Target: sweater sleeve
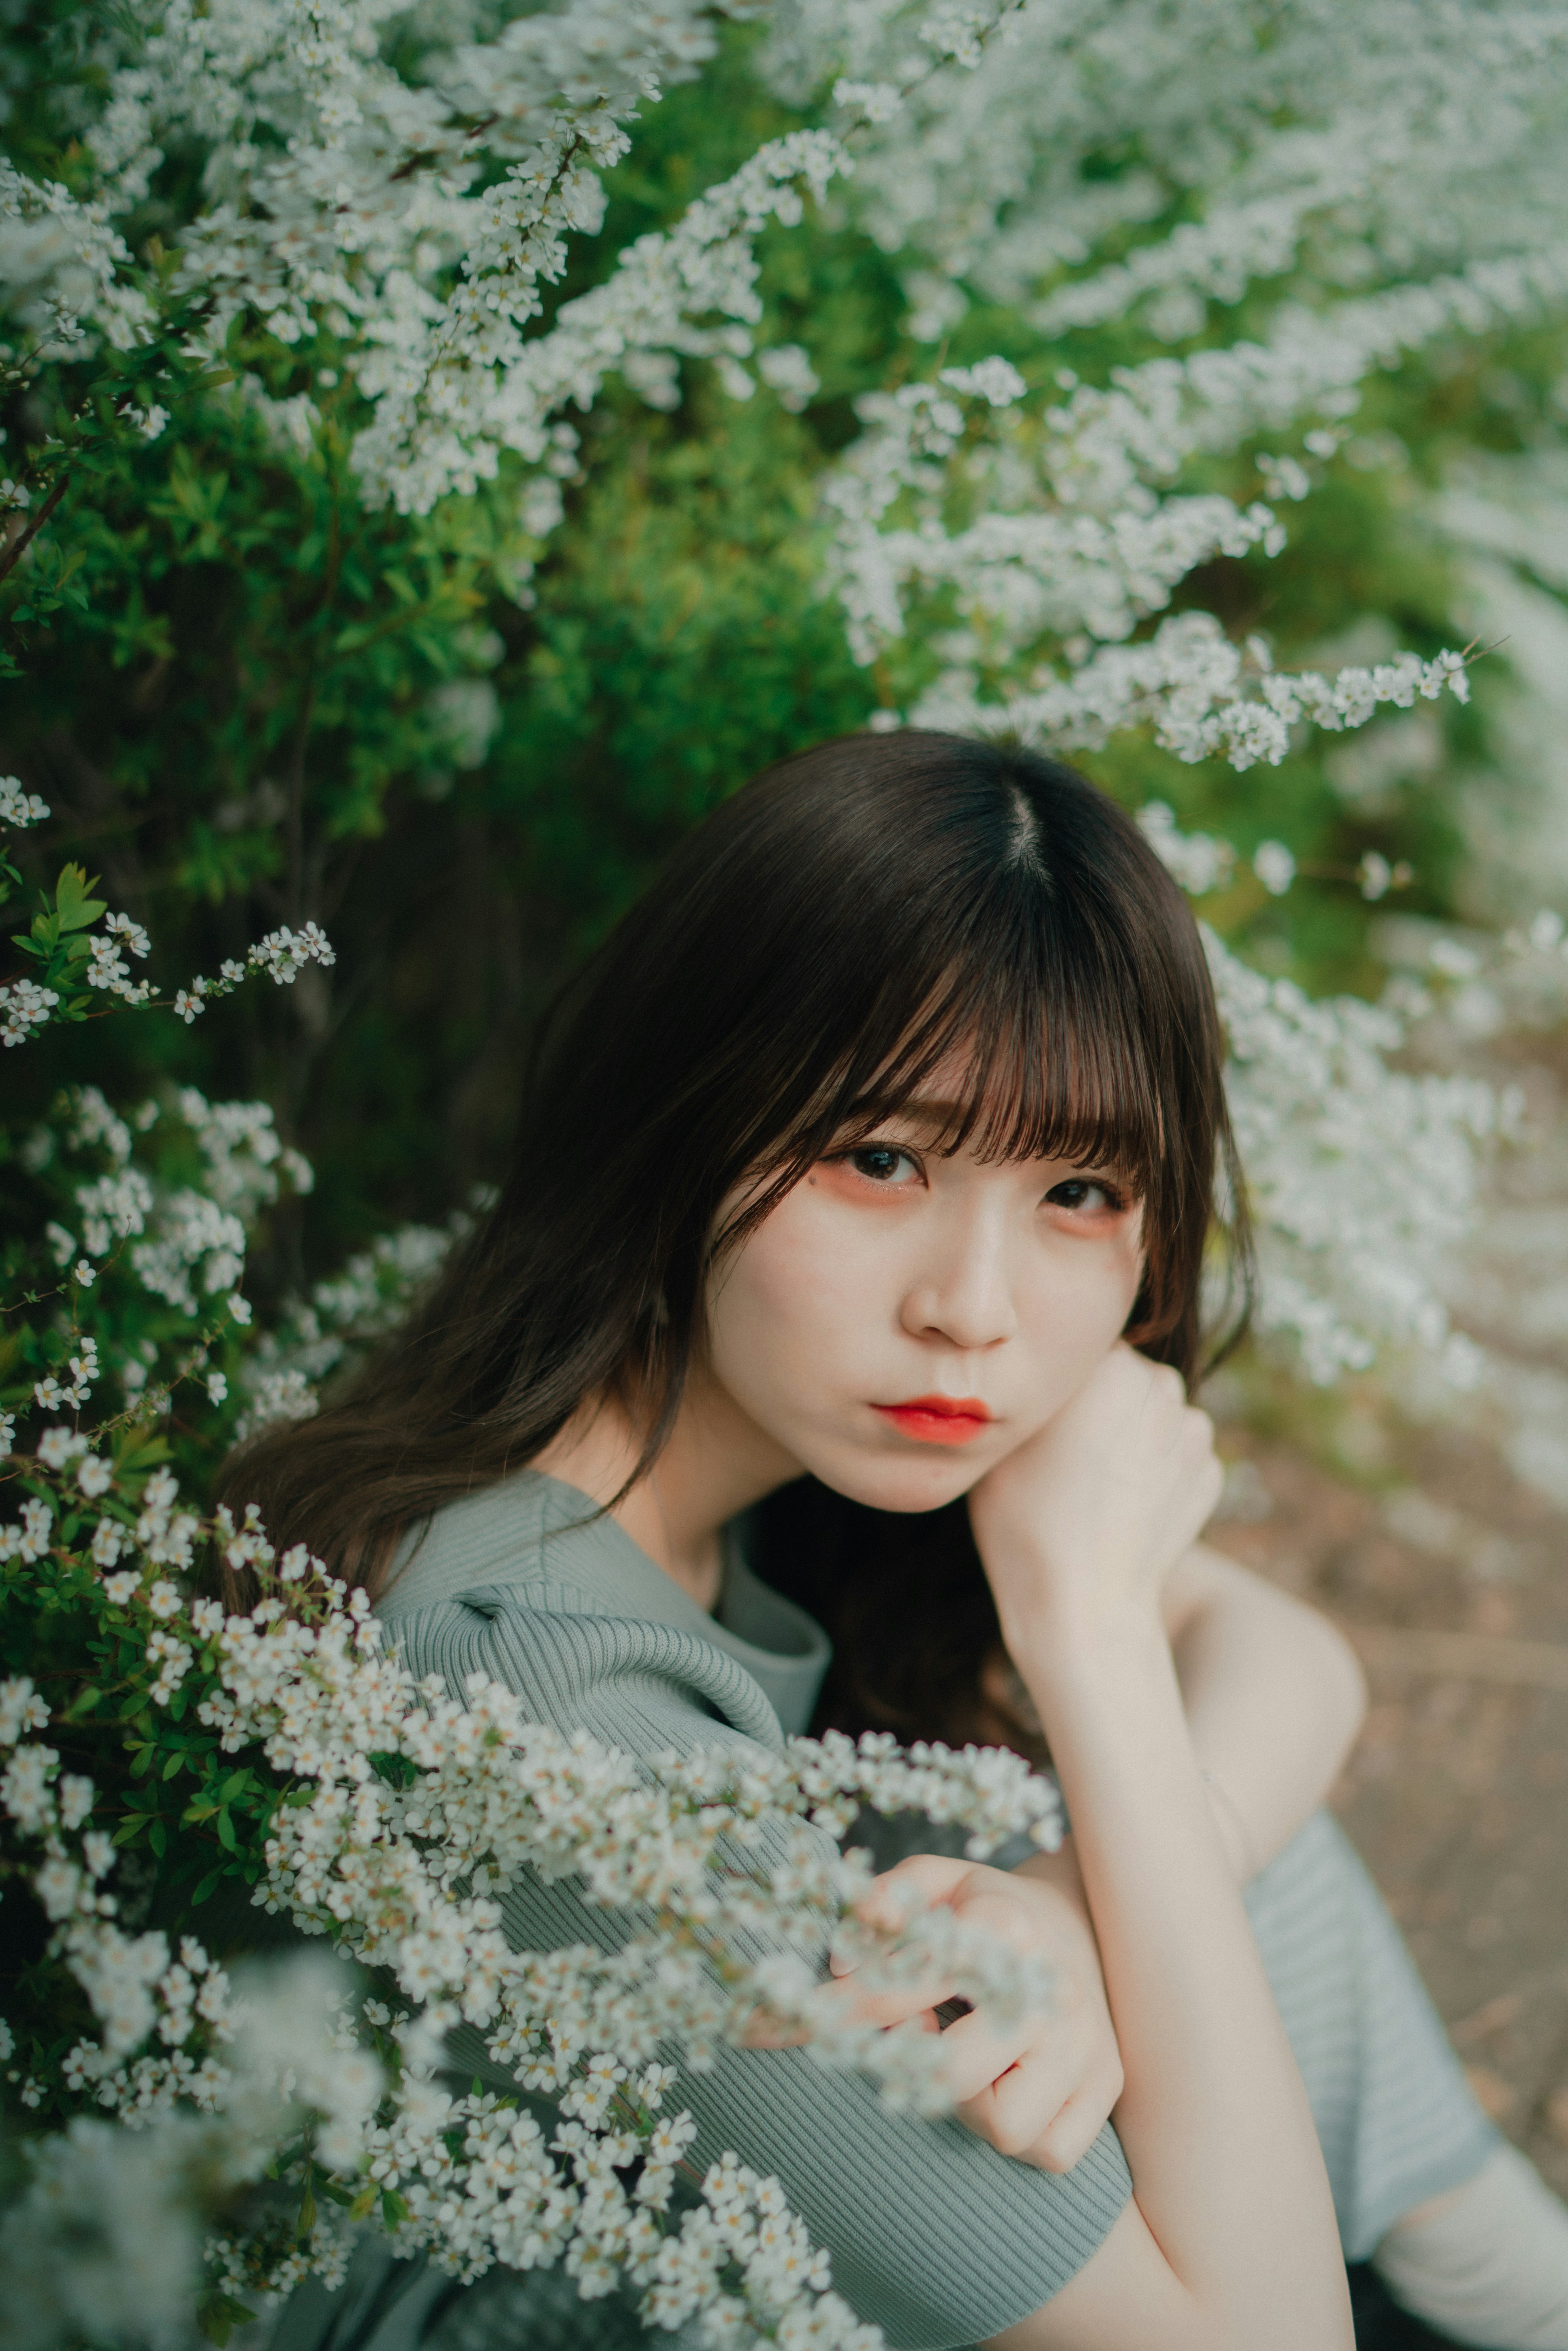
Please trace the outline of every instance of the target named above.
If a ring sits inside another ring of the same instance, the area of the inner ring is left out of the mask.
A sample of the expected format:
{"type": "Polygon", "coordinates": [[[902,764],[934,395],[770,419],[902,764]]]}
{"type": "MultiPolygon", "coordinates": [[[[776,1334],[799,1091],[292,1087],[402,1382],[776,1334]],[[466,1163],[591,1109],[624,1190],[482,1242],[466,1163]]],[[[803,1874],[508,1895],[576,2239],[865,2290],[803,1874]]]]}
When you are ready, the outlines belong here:
{"type": "MultiPolygon", "coordinates": [[[[1037,2310],[1081,2269],[1105,2237],[1132,2191],[1124,2158],[1109,2126],[1072,2172],[1056,2176],[1000,2155],[955,2119],[933,2123],[889,2110],[864,2077],[821,2067],[806,2050],[750,2051],[724,2047],[711,2072],[682,2074],[679,2096],[699,2126],[691,2159],[705,2167],[730,2148],[759,2173],[775,2175],[816,2241],[830,2252],[835,2285],[861,2315],[883,2327],[893,2351],[959,2351],[1037,2310]]],[[[559,1586],[491,1586],[398,1619],[397,1640],[413,1671],[441,1673],[452,1691],[480,1671],[514,1689],[531,1719],[587,1732],[633,1755],[715,1745],[742,1755],[779,1745],[776,1719],[748,1674],[714,1646],[667,1625],[601,1614],[559,1586]]],[[[548,1884],[525,1871],[501,1898],[506,1930],[514,1949],[552,1949],[584,1940],[610,1948],[630,1929],[622,1915],[585,1904],[572,1879],[548,1884]]],[[[465,2028],[459,2060],[468,2071],[482,2058],[480,2036],[465,2028]]],[[[497,2087],[497,2073],[485,2058],[480,2068],[497,2087]]]]}

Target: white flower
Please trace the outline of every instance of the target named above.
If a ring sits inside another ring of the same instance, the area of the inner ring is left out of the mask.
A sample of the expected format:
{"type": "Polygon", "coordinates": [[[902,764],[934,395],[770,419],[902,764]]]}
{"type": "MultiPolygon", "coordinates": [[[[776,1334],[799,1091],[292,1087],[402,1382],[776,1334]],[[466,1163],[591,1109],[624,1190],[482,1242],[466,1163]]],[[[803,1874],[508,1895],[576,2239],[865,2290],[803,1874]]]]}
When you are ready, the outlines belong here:
{"type": "Polygon", "coordinates": [[[82,1492],[90,1499],[96,1499],[109,1490],[112,1482],[112,1465],[101,1457],[88,1453],[81,1460],[77,1470],[78,1483],[82,1492]]]}
{"type": "Polygon", "coordinates": [[[178,1480],[167,1468],[160,1468],[148,1478],[142,1495],[143,1507],[147,1511],[166,1514],[172,1510],[179,1492],[178,1480]]]}
{"type": "Polygon", "coordinates": [[[68,1832],[77,1830],[90,1813],[94,1798],[94,1788],[91,1780],[82,1775],[67,1773],[59,1778],[57,1792],[62,1829],[68,1832]]]}
{"type": "Polygon", "coordinates": [[[1289,889],[1296,872],[1295,858],[1285,845],[1276,841],[1264,841],[1254,852],[1252,861],[1254,872],[1266,890],[1272,895],[1283,895],[1289,889]]]}
{"type": "Polygon", "coordinates": [[[4,1019],[4,1028],[0,1029],[0,1041],[9,1047],[26,1042],[33,1029],[43,1027],[59,1000],[57,991],[40,987],[25,977],[9,983],[0,983],[0,1015],[4,1019]]]}
{"type": "Polygon", "coordinates": [[[119,1605],[126,1605],[140,1588],[141,1579],[136,1570],[122,1570],[116,1573],[106,1575],[103,1579],[104,1590],[111,1602],[119,1605]]]}
{"type": "Polygon", "coordinates": [[[0,1747],[14,1746],[29,1729],[41,1729],[47,1727],[49,1718],[48,1708],[28,1677],[23,1676],[0,1683],[0,1747]]]}
{"type": "Polygon", "coordinates": [[[34,1562],[45,1556],[50,1547],[53,1514],[49,1507],[36,1498],[24,1501],[21,1523],[0,1527],[0,1560],[19,1557],[26,1562],[34,1562]]]}
{"type": "Polygon", "coordinates": [[[104,1519],[99,1520],[93,1536],[90,1547],[90,1557],[99,1569],[112,1567],[120,1556],[124,1540],[122,1529],[113,1520],[104,1519]]]}
{"type": "Polygon", "coordinates": [[[804,349],[797,344],[780,344],[763,350],[757,355],[757,371],[776,394],[783,407],[793,413],[802,411],[820,388],[819,379],[804,349]]]}
{"type": "Polygon", "coordinates": [[[1236,856],[1230,843],[1207,834],[1184,834],[1176,828],[1174,813],[1166,802],[1153,801],[1140,810],[1137,821],[1147,841],[1183,888],[1195,895],[1202,895],[1222,885],[1228,877],[1236,856]]]}
{"type": "Polygon", "coordinates": [[[205,1383],[209,1399],[215,1405],[220,1405],[225,1400],[228,1390],[226,1376],[220,1371],[212,1371],[208,1375],[205,1383]]]}
{"type": "Polygon", "coordinates": [[[1008,408],[1023,397],[1028,388],[1025,380],[1013,364],[1001,357],[992,357],[968,368],[950,368],[941,371],[940,381],[959,392],[985,399],[993,408],[1008,408]]]}
{"type": "Polygon", "coordinates": [[[46,820],[52,811],[37,796],[26,793],[16,777],[0,777],[0,824],[21,829],[46,820]]]}
{"type": "Polygon", "coordinates": [[[40,1437],[37,1450],[37,1458],[48,1469],[60,1470],[87,1452],[89,1440],[63,1425],[57,1425],[46,1430],[40,1437]]]}
{"type": "Polygon", "coordinates": [[[73,1280],[83,1288],[90,1288],[96,1278],[96,1270],[87,1259],[80,1259],[77,1263],[73,1271],[73,1280]]]}

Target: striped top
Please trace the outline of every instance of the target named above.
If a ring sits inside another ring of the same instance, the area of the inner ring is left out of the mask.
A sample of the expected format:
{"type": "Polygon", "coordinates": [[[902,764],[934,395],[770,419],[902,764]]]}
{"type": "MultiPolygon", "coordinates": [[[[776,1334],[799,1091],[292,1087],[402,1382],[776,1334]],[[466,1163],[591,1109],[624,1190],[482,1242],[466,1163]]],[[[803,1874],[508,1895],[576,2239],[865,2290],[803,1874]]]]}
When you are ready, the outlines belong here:
{"type": "MultiPolygon", "coordinates": [[[[444,1509],[402,1541],[379,1611],[415,1674],[440,1673],[452,1691],[479,1671],[514,1689],[529,1717],[646,1756],[669,1748],[781,1750],[785,1733],[805,1729],[830,1658],[828,1641],[811,1617],[755,1579],[732,1543],[717,1611],[711,1616],[584,1495],[537,1472],[526,1471],[444,1509]]],[[[816,2241],[831,2252],[835,2284],[861,2315],[882,2326],[894,2351],[956,2351],[1009,2326],[1049,2301],[1101,2243],[1132,2192],[1125,2159],[1109,2126],[1073,2171],[1059,2177],[1003,2157],[954,2119],[935,2124],[889,2111],[862,2077],[821,2069],[806,2051],[723,2049],[711,2073],[684,2076],[681,2095],[699,2126],[691,2159],[704,2167],[727,2149],[779,2181],[816,2241]]],[[[632,1931],[629,1918],[582,1904],[570,1880],[548,1886],[524,1872],[501,1899],[506,1928],[515,1949],[549,1949],[584,1940],[609,1949],[632,1931]]],[[[497,2086],[513,2086],[486,2058],[480,2035],[464,2027],[455,2056],[497,2086]]]]}

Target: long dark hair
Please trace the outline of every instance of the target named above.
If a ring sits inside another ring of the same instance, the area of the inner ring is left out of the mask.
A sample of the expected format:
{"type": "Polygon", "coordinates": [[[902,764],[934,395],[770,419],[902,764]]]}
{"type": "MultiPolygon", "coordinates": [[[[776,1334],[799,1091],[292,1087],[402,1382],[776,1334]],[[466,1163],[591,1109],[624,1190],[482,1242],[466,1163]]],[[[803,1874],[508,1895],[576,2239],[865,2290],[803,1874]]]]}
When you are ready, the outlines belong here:
{"type": "MultiPolygon", "coordinates": [[[[1220,1031],[1200,941],[1183,895],[1126,814],[1069,768],[1019,748],[908,730],[841,738],[783,762],[735,794],[685,840],[654,883],[562,991],[542,1023],[526,1076],[513,1164],[495,1205],[402,1329],[314,1421],[266,1434],[233,1459],[223,1482],[230,1503],[257,1502],[275,1542],[306,1541],[340,1574],[376,1591],[404,1526],[528,1463],[590,1395],[618,1384],[645,1416],[645,1468],[668,1437],[704,1329],[708,1270],[847,1130],[872,1129],[914,1097],[955,1050],[965,1055],[971,1086],[939,1145],[998,1157],[1047,1154],[1116,1169],[1144,1199],[1147,1266],[1126,1335],[1192,1379],[1200,1366],[1199,1290],[1214,1223],[1217,1159],[1228,1179],[1231,1264],[1246,1287],[1245,1210],[1223,1099],[1220,1031]],[[720,1203],[759,1170],[768,1180],[721,1228],[720,1203]]],[[[941,1732],[996,1631],[962,1506],[916,1520],[864,1510],[807,1482],[764,1510],[763,1570],[825,1615],[840,1653],[826,1704],[840,1719],[941,1732]],[[933,1604],[912,1610],[912,1579],[933,1604]]]]}

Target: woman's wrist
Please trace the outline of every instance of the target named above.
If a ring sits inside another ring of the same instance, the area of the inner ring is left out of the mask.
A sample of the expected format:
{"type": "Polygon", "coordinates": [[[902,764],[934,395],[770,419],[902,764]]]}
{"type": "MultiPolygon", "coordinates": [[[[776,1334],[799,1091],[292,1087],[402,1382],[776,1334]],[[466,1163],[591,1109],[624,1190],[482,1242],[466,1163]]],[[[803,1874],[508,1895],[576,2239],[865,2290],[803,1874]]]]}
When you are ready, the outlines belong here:
{"type": "Polygon", "coordinates": [[[1172,1672],[1169,1646],[1158,1614],[1134,1599],[1086,1590],[1035,1589],[1017,1595],[998,1593],[998,1615],[1007,1653],[1044,1719],[1041,1691],[1064,1685],[1110,1687],[1127,1678],[1155,1673],[1163,1679],[1172,1672]]]}

